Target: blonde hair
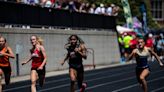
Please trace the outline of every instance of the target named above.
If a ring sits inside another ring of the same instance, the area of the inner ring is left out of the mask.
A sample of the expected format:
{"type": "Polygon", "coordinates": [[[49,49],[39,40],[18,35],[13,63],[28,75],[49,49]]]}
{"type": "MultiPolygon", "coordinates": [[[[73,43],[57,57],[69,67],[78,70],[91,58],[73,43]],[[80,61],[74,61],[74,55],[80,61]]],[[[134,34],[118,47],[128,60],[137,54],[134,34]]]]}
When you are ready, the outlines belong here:
{"type": "Polygon", "coordinates": [[[43,45],[43,39],[41,37],[37,37],[37,41],[38,41],[40,45],[43,45]]]}

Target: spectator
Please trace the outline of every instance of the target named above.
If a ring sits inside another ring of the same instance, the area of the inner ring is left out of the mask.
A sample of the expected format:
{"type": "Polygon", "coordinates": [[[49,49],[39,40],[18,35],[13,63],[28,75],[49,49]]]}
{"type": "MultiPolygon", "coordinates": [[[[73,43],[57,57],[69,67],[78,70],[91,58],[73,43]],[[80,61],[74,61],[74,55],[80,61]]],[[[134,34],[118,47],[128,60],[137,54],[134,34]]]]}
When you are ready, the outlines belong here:
{"type": "Polygon", "coordinates": [[[90,7],[90,3],[87,2],[85,5],[85,11],[88,13],[91,6],[90,7]]]}
{"type": "Polygon", "coordinates": [[[111,4],[112,10],[112,16],[117,16],[120,8],[119,7],[114,5],[115,4],[111,4]]]}
{"type": "Polygon", "coordinates": [[[100,6],[96,8],[95,13],[96,14],[103,14],[101,15],[105,14],[105,9],[104,4],[100,4],[100,6]]]}
{"type": "Polygon", "coordinates": [[[110,4],[108,4],[108,6],[106,10],[106,14],[110,16],[112,15],[112,8],[110,4]]]}
{"type": "Polygon", "coordinates": [[[121,34],[118,34],[118,39],[119,47],[121,58],[121,63],[125,61],[124,52],[124,45],[123,38],[121,34]]]}
{"type": "Polygon", "coordinates": [[[43,7],[44,7],[47,0],[40,0],[40,6],[43,7]]]}
{"type": "Polygon", "coordinates": [[[79,10],[82,3],[82,0],[74,0],[74,3],[77,10],[79,10]]]}
{"type": "Polygon", "coordinates": [[[26,4],[35,5],[39,4],[39,0],[25,0],[27,1],[24,0],[26,4]]]}
{"type": "Polygon", "coordinates": [[[69,4],[69,8],[68,8],[70,12],[77,12],[78,10],[75,5],[74,1],[70,1],[69,4]]]}
{"type": "Polygon", "coordinates": [[[124,56],[127,60],[127,58],[131,52],[130,46],[130,42],[133,38],[127,33],[122,34],[124,35],[123,39],[124,45],[124,51],[125,49],[124,54],[124,56]]]}
{"type": "Polygon", "coordinates": [[[96,4],[92,4],[90,8],[89,9],[88,13],[94,14],[96,6],[94,5],[96,4]]]}
{"type": "MultiPolygon", "coordinates": [[[[153,50],[154,52],[154,43],[153,34],[149,33],[151,34],[148,34],[148,38],[146,40],[146,47],[147,47],[153,50]]],[[[148,58],[150,62],[151,60],[153,62],[155,58],[155,57],[151,55],[151,56],[152,57],[148,58]]]]}
{"type": "Polygon", "coordinates": [[[67,10],[69,9],[69,1],[66,1],[62,2],[61,8],[67,10]]]}
{"type": "Polygon", "coordinates": [[[53,4],[52,3],[50,0],[47,0],[45,3],[44,7],[50,8],[50,6],[51,8],[53,4]]]}
{"type": "Polygon", "coordinates": [[[136,49],[137,45],[138,44],[136,35],[133,34],[132,37],[133,38],[130,42],[130,48],[131,50],[136,49]]]}
{"type": "Polygon", "coordinates": [[[151,34],[148,34],[148,38],[146,40],[146,47],[148,47],[152,49],[155,49],[153,48],[154,44],[153,42],[154,42],[153,38],[153,34],[149,33],[151,34]]]}
{"type": "Polygon", "coordinates": [[[56,9],[61,9],[62,7],[62,6],[61,2],[57,1],[55,2],[53,7],[56,9]]]}
{"type": "Polygon", "coordinates": [[[86,13],[86,8],[85,10],[86,4],[84,3],[82,3],[79,9],[79,13],[80,12],[86,13]]]}
{"type": "Polygon", "coordinates": [[[160,34],[159,38],[158,36],[157,45],[157,53],[160,57],[160,59],[163,59],[164,57],[163,58],[164,54],[164,38],[163,34],[160,34]]]}

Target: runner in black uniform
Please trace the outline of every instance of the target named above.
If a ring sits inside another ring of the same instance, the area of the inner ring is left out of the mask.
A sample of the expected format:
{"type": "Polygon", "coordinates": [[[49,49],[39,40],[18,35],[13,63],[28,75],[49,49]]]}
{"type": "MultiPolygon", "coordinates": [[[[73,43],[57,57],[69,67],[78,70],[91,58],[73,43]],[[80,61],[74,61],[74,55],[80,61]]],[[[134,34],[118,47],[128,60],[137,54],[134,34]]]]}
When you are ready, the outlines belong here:
{"type": "Polygon", "coordinates": [[[150,54],[154,55],[159,63],[161,67],[162,65],[163,67],[163,64],[157,55],[154,51],[147,47],[145,47],[145,43],[143,38],[139,38],[138,41],[138,48],[134,49],[129,57],[129,60],[132,59],[133,55],[136,59],[136,65],[137,63],[136,70],[136,75],[137,79],[141,86],[144,91],[144,92],[148,92],[146,79],[145,78],[149,75],[150,71],[149,69],[148,60],[147,60],[150,54]]]}
{"type": "Polygon", "coordinates": [[[79,89],[80,87],[80,92],[84,92],[86,85],[86,83],[83,83],[84,75],[84,68],[82,62],[83,62],[82,60],[83,58],[86,59],[86,49],[83,41],[76,35],[71,35],[68,40],[68,42],[65,46],[65,48],[66,48],[68,52],[67,55],[64,60],[61,64],[63,65],[66,60],[69,60],[69,73],[71,81],[71,85],[70,92],[75,92],[75,83],[77,80],[78,84],[79,89]]]}

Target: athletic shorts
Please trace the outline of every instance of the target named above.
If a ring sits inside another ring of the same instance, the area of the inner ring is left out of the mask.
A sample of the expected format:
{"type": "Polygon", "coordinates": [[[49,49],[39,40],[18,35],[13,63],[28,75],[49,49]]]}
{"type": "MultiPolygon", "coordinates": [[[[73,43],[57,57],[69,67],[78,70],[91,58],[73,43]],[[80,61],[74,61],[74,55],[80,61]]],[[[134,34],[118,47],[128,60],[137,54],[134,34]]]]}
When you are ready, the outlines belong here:
{"type": "Polygon", "coordinates": [[[0,68],[3,72],[4,74],[6,86],[7,85],[10,83],[11,71],[11,67],[10,66],[6,67],[1,67],[0,65],[0,68]]]}
{"type": "Polygon", "coordinates": [[[42,87],[44,83],[45,79],[45,69],[46,71],[45,67],[45,65],[42,70],[37,70],[37,68],[31,68],[31,70],[36,70],[37,73],[39,78],[39,86],[42,87]]]}
{"type": "Polygon", "coordinates": [[[79,72],[83,73],[84,72],[84,68],[83,65],[76,66],[72,64],[69,64],[69,68],[75,69],[78,73],[79,72]]]}
{"type": "Polygon", "coordinates": [[[147,67],[141,68],[136,67],[136,72],[137,80],[140,84],[141,83],[140,76],[140,75],[144,69],[148,69],[150,72],[150,69],[148,65],[147,67]]]}

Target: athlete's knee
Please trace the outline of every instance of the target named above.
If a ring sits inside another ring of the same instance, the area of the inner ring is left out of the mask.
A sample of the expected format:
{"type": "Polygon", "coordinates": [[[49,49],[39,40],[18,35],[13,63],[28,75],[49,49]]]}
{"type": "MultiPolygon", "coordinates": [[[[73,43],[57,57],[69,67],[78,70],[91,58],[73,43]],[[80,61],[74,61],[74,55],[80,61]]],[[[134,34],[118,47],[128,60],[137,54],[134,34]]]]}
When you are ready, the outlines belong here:
{"type": "Polygon", "coordinates": [[[72,81],[76,81],[76,77],[74,75],[70,75],[71,82],[72,81]]]}
{"type": "Polygon", "coordinates": [[[36,80],[31,80],[31,85],[36,85],[36,80]]]}
{"type": "Polygon", "coordinates": [[[144,76],[140,76],[140,80],[145,80],[145,77],[144,76]]]}
{"type": "Polygon", "coordinates": [[[2,75],[0,75],[0,80],[2,80],[2,75]]]}

